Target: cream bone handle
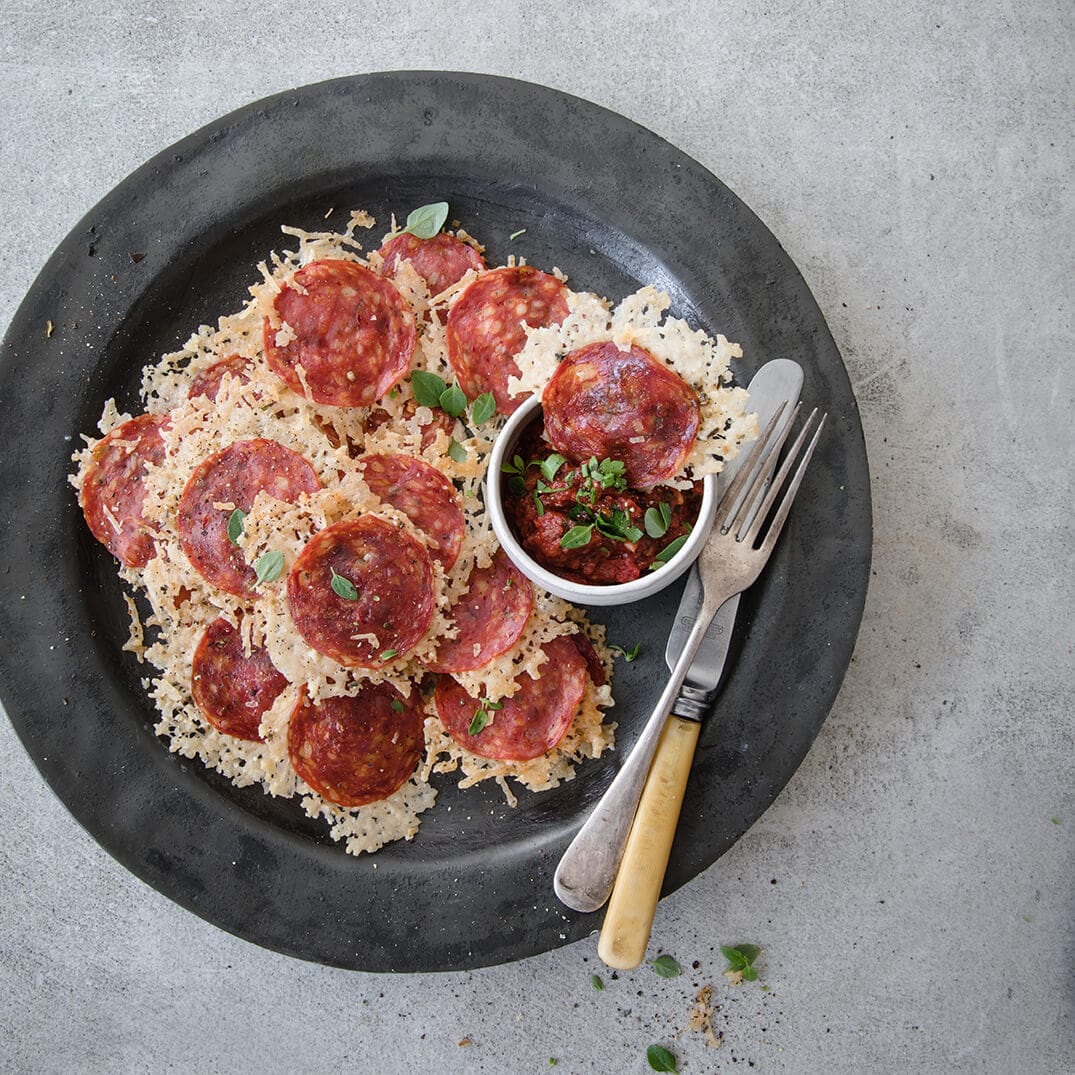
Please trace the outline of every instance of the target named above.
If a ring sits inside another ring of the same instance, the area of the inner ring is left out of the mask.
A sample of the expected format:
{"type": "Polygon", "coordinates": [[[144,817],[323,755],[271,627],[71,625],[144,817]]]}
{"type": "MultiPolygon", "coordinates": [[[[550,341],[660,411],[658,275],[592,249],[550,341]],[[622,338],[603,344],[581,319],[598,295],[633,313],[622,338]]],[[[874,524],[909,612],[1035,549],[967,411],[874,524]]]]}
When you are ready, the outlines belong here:
{"type": "Polygon", "coordinates": [[[598,945],[598,955],[610,967],[627,970],[639,966],[645,954],[701,726],[699,722],[671,715],[665,726],[636,813],[610,900],[598,945]]]}

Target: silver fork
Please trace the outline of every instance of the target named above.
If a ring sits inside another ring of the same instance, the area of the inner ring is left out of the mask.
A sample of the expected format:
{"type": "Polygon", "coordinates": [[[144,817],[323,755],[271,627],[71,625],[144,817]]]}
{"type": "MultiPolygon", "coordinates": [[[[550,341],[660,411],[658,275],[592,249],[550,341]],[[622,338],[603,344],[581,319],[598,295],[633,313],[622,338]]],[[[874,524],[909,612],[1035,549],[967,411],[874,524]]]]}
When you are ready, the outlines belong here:
{"type": "Polygon", "coordinates": [[[554,877],[555,894],[565,905],[580,911],[595,911],[605,903],[611,892],[646,778],[670,709],[714,615],[725,601],[752,585],[772,553],[828,416],[824,414],[810,437],[817,410],[810,415],[772,481],[766,490],[799,408],[795,408],[790,421],[780,422],[786,402],[773,416],[720,501],[712,531],[697,560],[704,594],[698,616],[668,683],[627,760],[562,857],[554,877]],[[784,486],[808,437],[809,442],[785,492],[784,486]],[[759,536],[769,515],[773,519],[759,543],[759,536]]]}

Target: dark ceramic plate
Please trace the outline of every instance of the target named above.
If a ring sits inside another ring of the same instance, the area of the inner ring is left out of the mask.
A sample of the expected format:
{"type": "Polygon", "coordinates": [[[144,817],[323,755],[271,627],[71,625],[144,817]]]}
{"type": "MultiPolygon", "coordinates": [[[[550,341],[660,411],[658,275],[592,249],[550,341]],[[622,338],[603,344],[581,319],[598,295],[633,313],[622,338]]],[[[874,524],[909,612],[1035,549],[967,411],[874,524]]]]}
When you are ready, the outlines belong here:
{"type": "Polygon", "coordinates": [[[630,746],[664,682],[663,649],[681,587],[641,605],[594,612],[616,643],[644,643],[643,657],[617,669],[618,751],[581,767],[575,781],[507,808],[495,786],[460,792],[447,778],[416,839],[358,859],[347,855],[292,801],[276,801],[171,755],[152,732],[153,712],[139,681],[145,671],[121,650],[127,618],[111,559],[89,535],[66,478],[78,434],[92,431],[107,396],[135,410],[141,365],[184,341],[192,328],[240,305],[259,259],[281,243],[280,223],[317,227],[328,209],[368,208],[380,219],[441,198],[498,262],[514,252],[540,267],[561,266],[576,286],[619,298],[646,281],[669,291],[677,314],[743,343],[740,382],[771,357],[794,357],[806,368],[805,402],[829,410],[830,423],[773,563],[742,603],[732,672],[700,742],[664,890],[673,891],[711,864],[760,816],[799,765],[833,702],[851,655],[866,592],[871,540],[869,483],[861,426],[844,367],[821,314],[794,265],[760,221],[709,172],[655,135],[593,104],[538,86],[486,76],[408,71],[321,83],[250,105],[204,128],[151,160],[95,207],[54,253],[20,308],[4,341],[0,377],[0,424],[6,444],[0,468],[5,523],[0,535],[0,683],[7,712],[40,771],[77,819],[129,870],[169,897],[225,930],[284,953],[349,968],[410,971],[473,967],[516,959],[584,937],[601,919],[568,911],[552,896],[552,874],[559,856],[630,746]]]}

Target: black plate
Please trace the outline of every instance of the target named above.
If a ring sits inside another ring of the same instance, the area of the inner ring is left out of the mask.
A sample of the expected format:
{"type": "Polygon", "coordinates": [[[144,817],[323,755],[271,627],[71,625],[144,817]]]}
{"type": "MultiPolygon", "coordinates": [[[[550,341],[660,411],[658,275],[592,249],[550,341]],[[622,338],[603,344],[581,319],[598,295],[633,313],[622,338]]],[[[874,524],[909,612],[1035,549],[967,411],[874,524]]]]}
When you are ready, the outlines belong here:
{"type": "Polygon", "coordinates": [[[112,561],[85,528],[67,477],[78,433],[91,432],[108,395],[134,410],[142,364],[182,343],[194,326],[239,307],[258,261],[281,242],[280,223],[318,227],[330,206],[339,225],[352,207],[366,207],[380,219],[441,198],[487,247],[490,264],[519,253],[540,267],[561,266],[576,286],[619,298],[646,281],[670,291],[676,313],[744,344],[740,382],[771,357],[794,357],[806,368],[805,402],[827,408],[831,420],[773,563],[742,604],[734,670],[703,733],[665,885],[670,892],[710,865],[763,812],[798,766],[831,706],[851,654],[865,597],[872,540],[868,472],[856,405],[837,349],[799,273],[766,227],[709,172],[655,135],[597,106],[539,86],[485,76],[408,71],[335,80],[252,104],[206,127],[148,162],[94,208],[54,253],[20,308],[5,339],[0,372],[1,486],[5,521],[0,537],[0,679],[4,704],[27,749],[56,793],[101,845],[144,881],[210,922],[264,946],[328,964],[370,970],[461,969],[521,958],[584,937],[600,918],[566,911],[551,894],[554,865],[588,809],[607,784],[664,683],[663,647],[681,588],[641,605],[595,612],[615,642],[645,644],[643,658],[617,670],[619,746],[615,756],[581,766],[577,780],[508,809],[495,786],[461,792],[446,780],[416,839],[355,859],[289,801],[272,800],[172,756],[152,732],[153,713],[139,680],[146,671],[121,651],[127,620],[112,561]]]}

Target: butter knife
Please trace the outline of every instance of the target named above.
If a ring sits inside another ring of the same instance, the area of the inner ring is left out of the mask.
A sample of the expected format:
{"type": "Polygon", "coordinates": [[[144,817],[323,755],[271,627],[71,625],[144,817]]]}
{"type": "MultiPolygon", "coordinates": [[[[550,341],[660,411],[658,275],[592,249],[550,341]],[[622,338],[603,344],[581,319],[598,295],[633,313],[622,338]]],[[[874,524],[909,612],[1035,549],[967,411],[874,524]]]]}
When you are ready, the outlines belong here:
{"type": "MultiPolygon", "coordinates": [[[[612,890],[630,827],[631,816],[625,816],[613,826],[597,821],[602,812],[600,802],[563,856],[554,876],[554,889],[561,902],[578,911],[594,911],[604,904],[612,890]],[[611,832],[610,841],[595,842],[592,830],[611,832]]],[[[722,632],[712,630],[703,642],[677,702],[681,709],[688,709],[692,702],[697,706],[693,720],[698,721],[709,709],[704,695],[715,689],[720,677],[737,603],[722,632]],[[715,665],[715,678],[703,670],[695,673],[700,661],[707,667],[715,665]],[[716,661],[706,656],[714,645],[719,649],[716,661]]],[[[765,406],[765,421],[786,397],[780,396],[773,405],[767,384],[771,377],[774,391],[787,387],[797,398],[803,380],[799,365],[786,359],[767,363],[749,384],[751,410],[758,409],[760,403],[754,399],[755,384],[764,396],[759,402],[765,406]]],[[[629,757],[622,767],[618,782],[618,796],[633,817],[649,768],[649,759],[629,757]],[[625,790],[626,771],[633,771],[630,778],[631,792],[625,790]]],[[[677,622],[683,614],[697,613],[700,602],[699,591],[695,588],[691,606],[681,601],[677,622]]],[[[728,602],[719,612],[715,624],[724,616],[728,602]]],[[[727,470],[734,476],[734,460],[727,470]]]]}

